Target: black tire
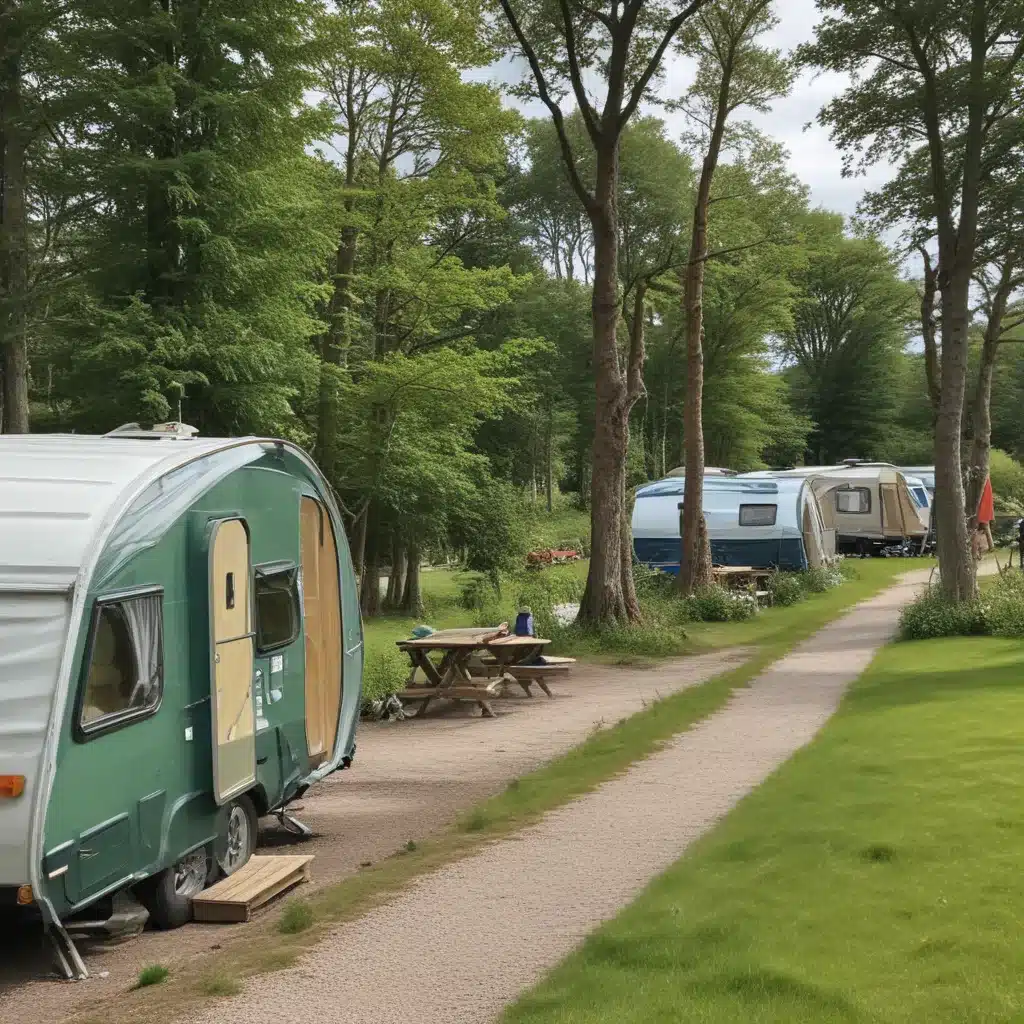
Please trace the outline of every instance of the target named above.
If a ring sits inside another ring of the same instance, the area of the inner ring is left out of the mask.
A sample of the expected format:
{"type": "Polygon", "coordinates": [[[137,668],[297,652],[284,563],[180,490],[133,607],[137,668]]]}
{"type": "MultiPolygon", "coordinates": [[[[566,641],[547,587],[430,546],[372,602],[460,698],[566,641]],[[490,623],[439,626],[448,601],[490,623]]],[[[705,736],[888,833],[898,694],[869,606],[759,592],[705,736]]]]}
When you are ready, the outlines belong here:
{"type": "Polygon", "coordinates": [[[219,877],[227,877],[243,867],[251,857],[256,848],[258,829],[258,816],[252,800],[247,795],[240,795],[222,808],[219,817],[218,837],[216,843],[216,867],[219,877]]]}
{"type": "Polygon", "coordinates": [[[213,858],[208,847],[202,847],[182,858],[175,864],[136,886],[136,896],[149,912],[152,924],[159,929],[168,930],[180,927],[192,919],[192,898],[200,893],[206,886],[213,858]]]}

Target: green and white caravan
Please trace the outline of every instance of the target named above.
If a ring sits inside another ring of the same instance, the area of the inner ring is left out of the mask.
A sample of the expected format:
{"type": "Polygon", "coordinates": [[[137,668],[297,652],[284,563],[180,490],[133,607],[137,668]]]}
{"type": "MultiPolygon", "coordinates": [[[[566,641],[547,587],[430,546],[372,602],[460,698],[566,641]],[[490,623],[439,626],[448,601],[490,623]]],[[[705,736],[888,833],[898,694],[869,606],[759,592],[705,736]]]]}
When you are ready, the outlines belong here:
{"type": "Polygon", "coordinates": [[[0,903],[31,905],[43,915],[69,973],[83,975],[85,970],[61,923],[113,894],[131,890],[159,927],[174,927],[188,919],[191,897],[217,877],[237,870],[253,853],[258,816],[275,813],[297,828],[284,809],[316,780],[351,763],[360,701],[363,643],[356,582],[338,508],[321,473],[299,448],[284,441],[257,438],[203,439],[182,424],[143,429],[133,424],[104,436],[48,435],[0,436],[0,903]]]}

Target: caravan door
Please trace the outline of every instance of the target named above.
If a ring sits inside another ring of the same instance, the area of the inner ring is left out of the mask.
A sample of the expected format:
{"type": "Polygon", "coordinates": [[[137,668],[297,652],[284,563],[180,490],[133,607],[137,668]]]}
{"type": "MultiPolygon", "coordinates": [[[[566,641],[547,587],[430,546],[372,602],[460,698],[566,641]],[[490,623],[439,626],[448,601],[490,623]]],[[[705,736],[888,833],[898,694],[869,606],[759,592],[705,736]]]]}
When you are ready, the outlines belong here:
{"type": "Polygon", "coordinates": [[[342,686],[342,655],[340,585],[336,542],[328,510],[320,501],[304,495],[301,499],[301,543],[303,612],[306,650],[305,669],[305,717],[307,748],[311,768],[315,768],[332,758],[337,738],[342,686]]]}
{"type": "Polygon", "coordinates": [[[254,656],[250,587],[250,540],[244,519],[226,519],[213,524],[209,550],[212,707],[214,795],[218,804],[224,804],[256,782],[256,717],[253,696],[254,656]]]}

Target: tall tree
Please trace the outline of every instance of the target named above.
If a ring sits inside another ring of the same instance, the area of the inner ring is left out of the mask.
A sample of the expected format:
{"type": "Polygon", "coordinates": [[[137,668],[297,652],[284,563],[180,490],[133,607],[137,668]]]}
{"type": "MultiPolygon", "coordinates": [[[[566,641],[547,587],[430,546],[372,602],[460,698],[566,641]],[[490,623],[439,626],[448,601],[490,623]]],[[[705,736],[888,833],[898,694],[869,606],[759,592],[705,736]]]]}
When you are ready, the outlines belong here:
{"type": "Polygon", "coordinates": [[[842,217],[817,212],[808,217],[806,230],[807,260],[793,279],[799,291],[792,326],[782,334],[782,352],[794,365],[794,383],[802,409],[815,424],[809,440],[807,460],[827,463],[850,457],[877,458],[882,453],[897,407],[896,387],[901,383],[895,365],[906,344],[917,313],[914,287],[900,279],[898,263],[882,244],[872,237],[846,237],[842,217]]]}
{"type": "Polygon", "coordinates": [[[936,226],[936,284],[940,297],[941,364],[935,434],[936,507],[942,592],[951,600],[971,600],[976,594],[975,566],[969,537],[961,465],[961,430],[967,379],[971,285],[976,266],[980,191],[994,127],[1018,109],[1024,41],[1019,30],[1024,18],[1022,0],[971,0],[957,5],[938,0],[818,0],[826,15],[816,28],[816,41],[802,49],[804,62],[854,77],[852,86],[823,109],[819,118],[849,155],[871,163],[897,154],[907,159],[922,141],[928,152],[929,199],[936,226]]]}
{"type": "Polygon", "coordinates": [[[644,0],[610,0],[595,7],[569,0],[553,5],[541,0],[498,0],[517,46],[529,64],[530,74],[521,91],[541,99],[552,117],[569,180],[590,221],[594,241],[592,310],[595,384],[595,421],[591,481],[591,560],[580,612],[581,621],[596,624],[638,620],[640,611],[632,583],[632,541],[624,503],[629,415],[643,392],[643,353],[631,348],[623,365],[618,346],[619,141],[624,130],[660,72],[663,56],[682,28],[709,0],[644,0]],[[594,162],[594,186],[586,187],[558,98],[569,90],[583,118],[594,162]],[[604,97],[593,101],[586,88],[585,75],[597,74],[604,83],[604,97]]]}
{"type": "Polygon", "coordinates": [[[332,290],[320,346],[321,376],[317,439],[318,459],[331,479],[338,474],[336,441],[342,378],[359,325],[355,314],[357,259],[387,260],[387,243],[359,245],[389,217],[395,203],[409,202],[409,193],[399,187],[447,171],[453,176],[463,173],[468,165],[492,162],[500,152],[515,115],[501,110],[496,93],[485,84],[463,80],[463,73],[488,65],[496,55],[483,38],[480,7],[475,3],[453,3],[448,0],[387,0],[371,5],[345,0],[333,1],[316,25],[315,62],[319,87],[325,92],[335,124],[335,138],[341,157],[344,220],[331,267],[332,290]]]}
{"type": "Polygon", "coordinates": [[[703,296],[705,268],[709,255],[708,218],[713,180],[727,136],[728,121],[743,106],[766,113],[772,100],[788,92],[792,79],[790,67],[777,51],[758,45],[758,40],[778,23],[769,0],[734,0],[708,7],[698,14],[695,46],[699,61],[697,79],[681,105],[699,127],[704,152],[694,205],[689,260],[683,274],[683,304],[685,321],[687,384],[684,406],[685,478],[679,587],[684,596],[711,582],[710,543],[703,514],[703,483],[705,459],[702,413],[703,381],[703,296]]]}

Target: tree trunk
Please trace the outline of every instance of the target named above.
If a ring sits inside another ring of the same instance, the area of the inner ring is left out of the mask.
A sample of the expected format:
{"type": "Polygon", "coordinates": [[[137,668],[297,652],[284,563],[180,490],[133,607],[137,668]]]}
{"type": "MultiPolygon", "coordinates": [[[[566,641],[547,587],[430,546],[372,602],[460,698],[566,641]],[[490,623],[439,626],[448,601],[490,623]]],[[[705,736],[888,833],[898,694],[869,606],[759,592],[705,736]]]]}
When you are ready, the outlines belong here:
{"type": "Polygon", "coordinates": [[[711,553],[703,511],[703,480],[705,464],[702,413],[703,378],[704,374],[702,301],[705,267],[708,254],[707,226],[711,186],[719,157],[729,109],[729,96],[735,51],[731,48],[723,64],[714,123],[703,163],[695,202],[689,261],[684,272],[684,316],[686,336],[687,379],[684,403],[685,482],[679,587],[682,595],[687,596],[711,582],[711,553]]]}
{"type": "Polygon", "coordinates": [[[351,286],[355,263],[358,233],[355,228],[345,228],[335,254],[334,287],[328,313],[328,328],[321,338],[321,359],[317,445],[318,459],[321,468],[332,482],[337,481],[336,447],[339,419],[339,373],[347,364],[349,344],[349,321],[352,298],[351,286]]]}
{"type": "MultiPolygon", "coordinates": [[[[10,53],[0,66],[0,376],[2,387],[0,433],[28,433],[29,427],[27,329],[28,255],[26,196],[26,139],[23,121],[21,67],[18,40],[13,38],[3,41],[10,53]]],[[[6,19],[0,19],[1,28],[6,19]]]]}
{"type": "Polygon", "coordinates": [[[553,409],[550,400],[547,408],[545,446],[545,484],[546,506],[548,514],[553,513],[553,409]]]}
{"type": "Polygon", "coordinates": [[[387,609],[392,611],[400,606],[402,600],[405,580],[405,549],[396,537],[392,545],[392,552],[391,565],[385,602],[387,609]]]}
{"type": "Polygon", "coordinates": [[[936,515],[941,527],[937,533],[937,549],[940,566],[940,587],[946,597],[954,601],[972,600],[976,595],[976,572],[966,514],[966,502],[962,475],[961,446],[962,423],[968,363],[969,329],[968,302],[970,275],[961,270],[956,280],[948,282],[942,290],[942,313],[941,392],[935,427],[936,515]]]}
{"type": "Polygon", "coordinates": [[[370,502],[367,501],[353,522],[351,530],[351,552],[354,572],[358,580],[361,573],[364,561],[366,548],[368,523],[370,512],[370,502]]]}
{"type": "Polygon", "coordinates": [[[420,582],[420,562],[421,558],[419,550],[415,545],[409,545],[407,567],[401,606],[403,612],[410,615],[420,615],[422,611],[422,602],[420,582]]]}
{"type": "Polygon", "coordinates": [[[933,422],[937,414],[940,402],[941,386],[938,349],[936,339],[935,305],[937,286],[937,270],[933,267],[930,255],[925,247],[919,246],[919,252],[921,253],[924,267],[924,279],[920,307],[920,314],[924,347],[927,393],[932,408],[933,422]]]}
{"type": "Polygon", "coordinates": [[[594,268],[592,302],[593,356],[595,380],[595,417],[591,464],[591,554],[587,580],[579,614],[579,622],[594,625],[608,625],[632,619],[624,595],[622,573],[623,488],[626,453],[626,427],[624,423],[625,385],[619,363],[617,336],[619,316],[618,283],[618,218],[616,202],[618,179],[617,143],[610,153],[598,153],[596,197],[591,216],[594,238],[594,268]]]}
{"type": "Polygon", "coordinates": [[[985,330],[972,413],[972,440],[968,466],[965,501],[969,530],[972,534],[977,528],[977,517],[980,501],[989,472],[991,444],[991,390],[1003,319],[1013,287],[1013,268],[1008,265],[1003,268],[998,285],[993,293],[985,330]]]}
{"type": "Polygon", "coordinates": [[[366,618],[378,615],[381,610],[380,579],[380,550],[381,538],[376,524],[368,524],[367,529],[365,559],[360,584],[360,604],[362,615],[366,618]]]}

